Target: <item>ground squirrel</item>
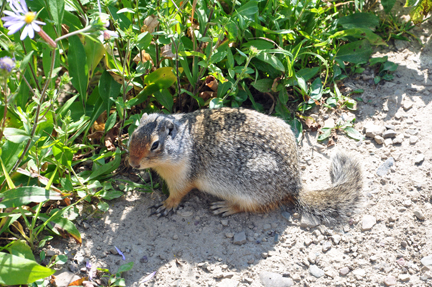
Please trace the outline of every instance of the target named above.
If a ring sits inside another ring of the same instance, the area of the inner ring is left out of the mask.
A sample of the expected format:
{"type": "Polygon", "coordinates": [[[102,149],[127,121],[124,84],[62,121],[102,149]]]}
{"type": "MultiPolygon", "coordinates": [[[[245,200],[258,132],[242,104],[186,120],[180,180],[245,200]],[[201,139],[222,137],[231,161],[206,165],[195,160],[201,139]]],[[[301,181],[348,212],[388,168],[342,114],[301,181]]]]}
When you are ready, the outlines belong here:
{"type": "Polygon", "coordinates": [[[240,212],[264,212],[289,202],[293,202],[299,207],[306,211],[322,218],[331,215],[338,215],[345,218],[357,208],[361,200],[362,176],[360,164],[347,154],[339,153],[333,157],[330,174],[333,186],[320,190],[309,190],[302,187],[296,141],[289,125],[281,119],[243,108],[200,109],[192,113],[167,115],[161,114],[143,114],[138,127],[131,136],[129,144],[129,162],[132,167],[138,169],[152,168],[167,182],[170,195],[161,208],[165,214],[178,206],[184,196],[194,188],[214,195],[226,201],[214,203],[211,208],[215,214],[229,215],[240,212]]]}

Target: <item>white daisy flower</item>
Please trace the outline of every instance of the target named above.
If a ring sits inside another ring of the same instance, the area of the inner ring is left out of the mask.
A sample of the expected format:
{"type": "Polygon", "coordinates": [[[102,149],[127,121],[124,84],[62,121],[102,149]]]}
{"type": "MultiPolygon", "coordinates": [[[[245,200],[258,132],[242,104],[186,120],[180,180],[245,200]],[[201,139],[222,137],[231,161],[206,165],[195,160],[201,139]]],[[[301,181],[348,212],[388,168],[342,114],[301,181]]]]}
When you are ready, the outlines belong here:
{"type": "Polygon", "coordinates": [[[25,0],[9,0],[9,4],[12,11],[4,11],[4,14],[8,16],[1,18],[4,22],[3,26],[9,29],[8,35],[12,35],[18,31],[24,26],[20,39],[23,40],[28,36],[31,38],[34,38],[34,31],[38,32],[42,29],[37,25],[45,25],[46,23],[39,21],[35,19],[37,14],[28,10],[25,0]]]}

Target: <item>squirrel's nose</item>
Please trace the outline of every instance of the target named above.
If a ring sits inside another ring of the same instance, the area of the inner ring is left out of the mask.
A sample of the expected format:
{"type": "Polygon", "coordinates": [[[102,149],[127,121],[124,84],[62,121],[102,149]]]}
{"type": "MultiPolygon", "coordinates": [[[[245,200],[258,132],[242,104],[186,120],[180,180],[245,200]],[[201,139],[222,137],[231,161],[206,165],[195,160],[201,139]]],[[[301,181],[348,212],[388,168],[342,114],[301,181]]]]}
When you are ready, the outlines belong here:
{"type": "Polygon", "coordinates": [[[140,163],[136,163],[134,162],[130,159],[129,158],[129,163],[132,168],[139,169],[140,167],[140,163]]]}

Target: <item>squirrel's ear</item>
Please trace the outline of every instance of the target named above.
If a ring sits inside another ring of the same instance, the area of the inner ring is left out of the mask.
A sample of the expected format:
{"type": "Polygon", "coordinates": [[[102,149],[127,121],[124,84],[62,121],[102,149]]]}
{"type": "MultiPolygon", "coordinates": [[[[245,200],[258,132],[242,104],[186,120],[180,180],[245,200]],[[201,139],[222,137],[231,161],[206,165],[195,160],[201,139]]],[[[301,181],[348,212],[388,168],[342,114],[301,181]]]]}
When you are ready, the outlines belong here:
{"type": "Polygon", "coordinates": [[[169,135],[173,138],[176,136],[177,130],[177,126],[175,122],[173,121],[167,120],[166,122],[165,120],[164,126],[165,130],[168,134],[169,135]]]}
{"type": "Polygon", "coordinates": [[[147,119],[149,115],[146,113],[144,113],[141,118],[140,120],[140,124],[141,124],[147,119]]]}

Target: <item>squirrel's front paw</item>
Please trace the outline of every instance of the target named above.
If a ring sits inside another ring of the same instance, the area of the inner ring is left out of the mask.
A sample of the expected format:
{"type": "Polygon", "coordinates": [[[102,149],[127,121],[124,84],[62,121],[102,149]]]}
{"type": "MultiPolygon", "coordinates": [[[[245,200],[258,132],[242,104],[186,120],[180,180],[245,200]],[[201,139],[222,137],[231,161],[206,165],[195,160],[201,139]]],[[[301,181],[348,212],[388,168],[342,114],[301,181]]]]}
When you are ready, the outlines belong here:
{"type": "Polygon", "coordinates": [[[168,198],[168,199],[163,202],[164,203],[156,204],[150,207],[155,209],[149,216],[155,215],[159,218],[163,216],[167,216],[171,213],[173,213],[177,211],[179,207],[179,204],[173,204],[173,201],[168,198]]]}

